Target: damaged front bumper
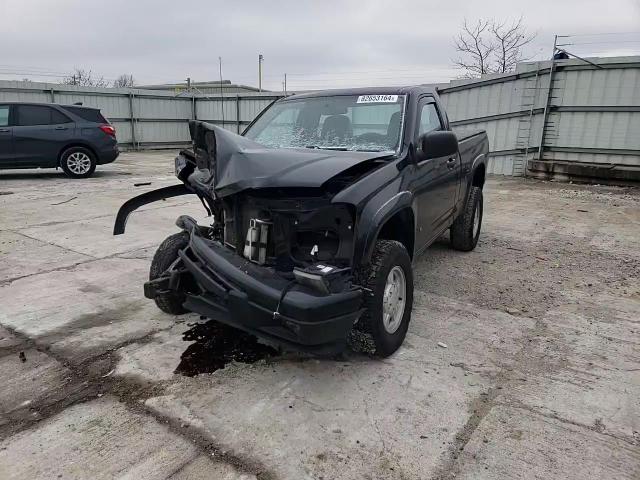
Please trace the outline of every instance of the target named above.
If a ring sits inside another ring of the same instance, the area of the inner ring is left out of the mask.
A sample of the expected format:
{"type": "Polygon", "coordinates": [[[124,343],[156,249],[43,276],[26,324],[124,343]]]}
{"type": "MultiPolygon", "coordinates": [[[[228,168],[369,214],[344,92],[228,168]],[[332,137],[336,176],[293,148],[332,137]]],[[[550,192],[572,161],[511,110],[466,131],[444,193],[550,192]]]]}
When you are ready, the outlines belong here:
{"type": "Polygon", "coordinates": [[[183,306],[188,310],[230,325],[279,344],[310,352],[327,354],[338,352],[345,347],[349,331],[362,313],[361,289],[350,289],[337,293],[323,294],[309,287],[284,278],[268,268],[257,265],[241,257],[219,243],[205,238],[195,224],[188,222],[184,229],[190,232],[189,245],[179,253],[179,260],[160,278],[146,283],[144,288],[145,296],[151,298],[168,291],[175,291],[187,295],[183,306]]]}

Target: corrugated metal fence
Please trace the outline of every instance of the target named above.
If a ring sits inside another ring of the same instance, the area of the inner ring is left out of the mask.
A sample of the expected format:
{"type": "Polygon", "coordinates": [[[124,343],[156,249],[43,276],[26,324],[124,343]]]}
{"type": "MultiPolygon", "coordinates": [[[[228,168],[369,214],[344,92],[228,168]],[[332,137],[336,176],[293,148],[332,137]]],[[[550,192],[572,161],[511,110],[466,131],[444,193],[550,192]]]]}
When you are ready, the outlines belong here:
{"type": "Polygon", "coordinates": [[[551,61],[519,64],[515,74],[489,76],[476,80],[455,81],[438,87],[454,129],[485,129],[488,133],[492,153],[489,166],[490,173],[522,176],[527,168],[537,170],[544,163],[592,165],[607,168],[640,169],[640,57],[613,57],[591,59],[597,66],[576,59],[555,61],[552,69],[551,61]]]}
{"type": "MultiPolygon", "coordinates": [[[[544,163],[590,164],[612,169],[621,167],[640,170],[640,56],[591,59],[598,67],[579,60],[562,60],[553,62],[521,63],[514,74],[493,75],[473,80],[456,80],[438,87],[454,129],[484,129],[488,132],[492,154],[489,165],[490,173],[509,175],[522,175],[544,163]]],[[[133,89],[105,89],[41,83],[0,81],[0,101],[33,101],[71,104],[77,102],[100,108],[105,116],[115,125],[121,145],[126,148],[162,148],[189,144],[187,120],[195,118],[220,125],[239,134],[268,104],[283,96],[279,93],[232,94],[221,96],[198,94],[177,96],[173,93],[133,89]]]]}
{"type": "Polygon", "coordinates": [[[151,90],[98,88],[43,83],[0,81],[0,101],[51,102],[66,104],[80,102],[84,105],[100,108],[103,114],[115,126],[119,143],[125,149],[164,148],[189,144],[188,120],[195,118],[223,126],[231,131],[239,133],[269,104],[283,95],[275,93],[227,94],[223,96],[213,96],[196,93],[192,95],[185,94],[177,96],[171,92],[160,92],[151,90]]]}

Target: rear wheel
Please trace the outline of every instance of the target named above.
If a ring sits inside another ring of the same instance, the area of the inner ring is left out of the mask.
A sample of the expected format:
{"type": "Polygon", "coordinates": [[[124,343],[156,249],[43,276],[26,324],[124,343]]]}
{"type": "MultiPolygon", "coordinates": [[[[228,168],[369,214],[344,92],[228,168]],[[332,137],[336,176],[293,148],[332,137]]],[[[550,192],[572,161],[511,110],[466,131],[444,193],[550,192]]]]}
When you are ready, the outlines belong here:
{"type": "Polygon", "coordinates": [[[362,286],[366,288],[365,293],[365,311],[354,327],[350,337],[350,343],[355,350],[363,350],[376,356],[387,357],[396,351],[402,344],[406,335],[411,315],[413,296],[413,281],[411,263],[409,256],[404,246],[400,242],[388,240],[378,240],[375,245],[370,265],[361,275],[362,286]]]}
{"type": "MultiPolygon", "coordinates": [[[[186,247],[189,241],[189,234],[183,231],[175,234],[168,237],[161,243],[156,252],[151,263],[149,279],[153,280],[159,277],[179,258],[178,252],[186,247]]],[[[188,312],[183,306],[186,295],[174,292],[157,295],[154,300],[159,309],[166,313],[176,315],[188,312]]]]}
{"type": "Polygon", "coordinates": [[[450,239],[452,247],[457,250],[466,251],[471,251],[477,246],[481,228],[483,211],[483,193],[481,188],[472,186],[466,203],[464,209],[459,216],[454,222],[450,230],[450,239]]]}
{"type": "Polygon", "coordinates": [[[91,151],[83,147],[72,147],[64,151],[60,159],[60,165],[66,175],[72,178],[86,178],[92,175],[96,167],[96,161],[95,157],[91,151]]]}

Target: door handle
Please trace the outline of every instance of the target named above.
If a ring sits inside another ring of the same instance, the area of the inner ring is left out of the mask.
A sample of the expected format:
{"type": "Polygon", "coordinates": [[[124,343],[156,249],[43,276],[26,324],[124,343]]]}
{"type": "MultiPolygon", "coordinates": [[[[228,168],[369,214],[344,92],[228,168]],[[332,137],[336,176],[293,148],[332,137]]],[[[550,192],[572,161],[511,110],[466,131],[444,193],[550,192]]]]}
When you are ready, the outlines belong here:
{"type": "Polygon", "coordinates": [[[0,128],[0,133],[7,133],[11,131],[8,129],[2,128],[1,130],[0,128]]]}
{"type": "Polygon", "coordinates": [[[68,128],[69,127],[59,126],[54,128],[56,129],[54,130],[67,130],[68,128]]]}

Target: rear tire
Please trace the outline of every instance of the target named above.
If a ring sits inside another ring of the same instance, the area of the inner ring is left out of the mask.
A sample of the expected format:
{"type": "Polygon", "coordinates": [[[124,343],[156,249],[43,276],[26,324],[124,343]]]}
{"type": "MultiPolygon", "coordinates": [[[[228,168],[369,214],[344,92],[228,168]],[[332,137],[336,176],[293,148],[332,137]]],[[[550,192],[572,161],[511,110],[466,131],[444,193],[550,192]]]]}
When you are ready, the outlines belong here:
{"type": "MultiPolygon", "coordinates": [[[[149,279],[153,280],[157,278],[164,272],[179,258],[178,252],[186,247],[189,241],[189,234],[183,231],[175,234],[168,237],[161,243],[156,252],[151,263],[149,279]]],[[[171,292],[158,295],[154,300],[159,309],[166,313],[176,315],[188,312],[183,306],[186,296],[179,293],[171,292]]]]}
{"type": "Polygon", "coordinates": [[[360,284],[369,290],[364,292],[365,299],[364,304],[365,310],[352,331],[350,337],[350,344],[354,350],[362,351],[381,357],[386,357],[394,353],[402,344],[406,335],[411,316],[413,296],[413,282],[411,262],[406,249],[400,242],[388,240],[378,240],[375,245],[370,265],[360,275],[360,284]],[[394,284],[399,286],[394,289],[394,284]],[[404,288],[400,286],[403,282],[404,288]]]}
{"type": "Polygon", "coordinates": [[[64,151],[60,158],[60,166],[68,177],[76,179],[90,177],[95,171],[97,163],[94,154],[86,148],[82,147],[71,147],[64,151]]]}
{"type": "Polygon", "coordinates": [[[483,208],[483,193],[481,188],[472,186],[467,201],[463,210],[450,228],[450,239],[452,247],[457,250],[464,251],[471,251],[476,247],[480,234],[482,222],[483,208]]]}

